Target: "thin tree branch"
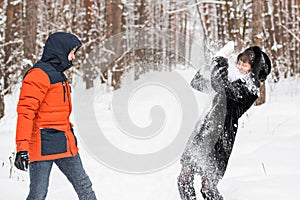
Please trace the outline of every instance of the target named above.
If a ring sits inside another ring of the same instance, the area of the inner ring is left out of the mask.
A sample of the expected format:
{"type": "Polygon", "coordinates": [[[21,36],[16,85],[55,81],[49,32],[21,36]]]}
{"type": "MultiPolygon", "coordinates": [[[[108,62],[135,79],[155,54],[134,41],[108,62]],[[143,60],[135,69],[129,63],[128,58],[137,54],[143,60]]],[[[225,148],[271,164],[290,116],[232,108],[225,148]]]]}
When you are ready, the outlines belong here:
{"type": "MultiPolygon", "coordinates": [[[[189,9],[199,5],[203,3],[221,4],[225,5],[224,4],[226,3],[222,1],[206,0],[207,1],[203,0],[199,2],[185,7],[180,9],[175,10],[171,10],[167,11],[168,14],[172,14],[177,12],[181,12],[184,11],[189,10],[189,9]]],[[[231,7],[232,3],[232,2],[228,2],[228,3],[231,7]]]]}
{"type": "Polygon", "coordinates": [[[298,37],[291,31],[285,26],[281,24],[279,25],[282,27],[287,31],[299,42],[300,42],[300,38],[298,37]]]}

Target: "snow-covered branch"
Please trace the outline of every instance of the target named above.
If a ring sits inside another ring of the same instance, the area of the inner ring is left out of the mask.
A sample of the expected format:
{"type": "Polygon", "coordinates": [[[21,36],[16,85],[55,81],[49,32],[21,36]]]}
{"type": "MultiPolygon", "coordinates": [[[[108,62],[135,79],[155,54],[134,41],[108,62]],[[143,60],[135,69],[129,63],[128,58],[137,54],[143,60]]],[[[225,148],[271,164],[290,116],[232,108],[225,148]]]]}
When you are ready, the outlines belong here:
{"type": "Polygon", "coordinates": [[[2,44],[0,44],[0,46],[2,49],[5,45],[6,46],[13,44],[19,44],[23,42],[21,39],[12,41],[2,44]]]}
{"type": "MultiPolygon", "coordinates": [[[[171,14],[172,14],[184,11],[189,10],[189,9],[202,4],[204,3],[219,4],[224,5],[227,3],[224,1],[208,0],[205,0],[201,1],[197,3],[187,6],[184,7],[176,10],[170,10],[166,13],[171,14]]],[[[232,2],[228,2],[228,5],[232,5],[232,2]]]]}
{"type": "Polygon", "coordinates": [[[298,35],[294,35],[296,34],[291,31],[285,26],[281,24],[279,25],[281,26],[288,32],[299,42],[300,42],[300,38],[298,37],[296,36],[298,35]]]}

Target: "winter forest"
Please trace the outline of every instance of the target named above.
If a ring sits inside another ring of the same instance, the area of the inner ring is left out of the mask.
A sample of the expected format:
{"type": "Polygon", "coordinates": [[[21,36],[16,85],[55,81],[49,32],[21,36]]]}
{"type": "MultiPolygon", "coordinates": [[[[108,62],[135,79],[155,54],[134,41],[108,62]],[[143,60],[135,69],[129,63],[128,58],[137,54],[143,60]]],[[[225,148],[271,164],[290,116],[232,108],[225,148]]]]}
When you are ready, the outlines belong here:
{"type": "MultiPolygon", "coordinates": [[[[0,189],[0,199],[25,199],[29,189],[29,173],[17,169],[14,165],[16,153],[16,130],[17,114],[16,110],[22,81],[25,73],[41,58],[45,42],[50,34],[61,31],[71,33],[77,36],[83,44],[77,52],[73,66],[65,72],[71,87],[73,112],[70,116],[78,142],[84,165],[89,175],[98,198],[108,200],[176,200],[181,198],[178,189],[178,178],[181,168],[180,157],[195,127],[205,115],[213,98],[212,93],[205,94],[192,88],[190,82],[198,70],[204,72],[203,76],[211,77],[211,58],[226,44],[234,42],[234,56],[250,46],[259,46],[271,59],[272,69],[270,74],[257,90],[260,94],[254,105],[238,121],[238,131],[225,175],[217,187],[225,200],[280,200],[299,200],[300,176],[299,169],[300,135],[299,128],[300,106],[300,0],[42,0],[0,0],[0,189]]],[[[47,199],[77,199],[77,195],[66,178],[62,178],[61,172],[54,166],[47,199]]],[[[200,191],[201,179],[195,175],[195,187],[197,195],[201,200],[200,191]]]]}
{"type": "Polygon", "coordinates": [[[236,51],[240,51],[250,45],[259,45],[271,56],[273,66],[271,79],[275,82],[291,76],[298,76],[300,72],[300,37],[299,33],[300,19],[300,0],[263,0],[259,1],[249,0],[179,0],[150,1],[146,0],[65,0],[61,1],[53,0],[42,1],[38,0],[0,0],[0,86],[1,90],[0,99],[0,118],[3,117],[5,106],[3,100],[4,96],[10,93],[13,86],[21,81],[22,74],[40,58],[43,49],[43,45],[48,35],[57,31],[64,31],[74,33],[82,40],[84,45],[79,53],[76,66],[69,73],[74,73],[80,75],[88,88],[93,87],[95,78],[117,88],[120,77],[129,69],[134,68],[135,72],[135,78],[149,69],[158,70],[170,70],[178,63],[188,66],[194,54],[192,54],[194,44],[203,47],[205,52],[209,52],[211,47],[218,48],[233,39],[236,51]],[[135,32],[140,29],[149,30],[147,35],[152,47],[131,50],[130,46],[136,38],[135,32]],[[113,49],[107,46],[107,41],[112,38],[115,43],[113,49]],[[141,63],[154,63],[146,67],[142,67],[141,63]],[[158,36],[160,32],[165,33],[163,38],[158,36]],[[121,50],[124,46],[126,50],[121,50]],[[121,54],[117,52],[125,51],[121,54]]]}

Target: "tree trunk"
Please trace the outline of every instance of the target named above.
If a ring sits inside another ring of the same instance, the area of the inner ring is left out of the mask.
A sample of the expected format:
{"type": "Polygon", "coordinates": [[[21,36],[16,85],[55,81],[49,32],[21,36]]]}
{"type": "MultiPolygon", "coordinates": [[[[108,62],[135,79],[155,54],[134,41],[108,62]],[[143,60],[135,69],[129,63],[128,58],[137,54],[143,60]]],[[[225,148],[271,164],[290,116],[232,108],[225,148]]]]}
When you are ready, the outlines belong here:
{"type": "Polygon", "coordinates": [[[8,0],[6,10],[6,14],[7,18],[6,21],[5,38],[4,53],[5,51],[4,60],[5,66],[4,64],[3,79],[3,88],[8,94],[10,91],[10,87],[16,82],[18,77],[11,78],[11,74],[16,74],[16,72],[17,68],[13,69],[13,65],[17,65],[20,61],[22,56],[21,54],[22,50],[20,48],[22,43],[21,38],[22,40],[21,22],[22,14],[22,4],[23,3],[19,2],[16,4],[14,4],[14,0],[8,0]],[[10,68],[10,70],[7,69],[10,68]]]}
{"type": "Polygon", "coordinates": [[[212,39],[211,36],[212,38],[211,34],[212,28],[211,28],[209,12],[209,7],[208,3],[203,3],[203,8],[204,18],[205,30],[207,30],[207,32],[206,33],[209,39],[212,39]]]}
{"type": "MultiPolygon", "coordinates": [[[[5,106],[4,101],[4,96],[1,91],[0,96],[0,120],[4,115],[5,106]]],[[[1,87],[0,89],[2,89],[1,87]]]]}
{"type": "MultiPolygon", "coordinates": [[[[300,0],[294,0],[296,1],[295,4],[294,8],[295,10],[295,21],[293,22],[295,25],[295,30],[298,30],[300,30],[299,15],[300,17],[300,0]],[[299,20],[296,20],[297,19],[299,20]]],[[[296,70],[299,75],[300,73],[300,42],[298,42],[300,41],[296,42],[295,53],[295,61],[297,64],[297,68],[296,70]]],[[[299,39],[300,37],[299,31],[298,31],[296,35],[299,39]]]]}
{"type": "Polygon", "coordinates": [[[225,42],[225,36],[224,38],[225,29],[224,24],[225,26],[225,24],[222,5],[218,4],[216,7],[217,11],[217,30],[218,28],[217,33],[218,40],[222,42],[223,45],[225,42]]]}
{"type": "Polygon", "coordinates": [[[205,24],[205,19],[203,19],[203,14],[201,14],[205,12],[202,12],[203,4],[204,3],[199,4],[198,1],[199,0],[194,0],[196,5],[197,5],[196,8],[198,13],[201,26],[203,30],[204,31],[202,31],[204,35],[204,39],[207,39],[208,34],[207,31],[205,24]]]}
{"type": "Polygon", "coordinates": [[[140,0],[140,5],[137,10],[138,10],[139,15],[138,24],[142,26],[147,24],[144,24],[147,22],[148,14],[147,16],[146,9],[147,1],[145,0],[140,0]]]}
{"type": "Polygon", "coordinates": [[[226,7],[226,15],[228,27],[227,26],[228,30],[228,33],[230,41],[231,40],[233,39],[232,29],[233,29],[232,25],[232,21],[230,16],[231,14],[231,8],[228,3],[228,0],[226,0],[226,5],[225,3],[226,7]]]}
{"type": "Polygon", "coordinates": [[[23,38],[24,46],[23,44],[24,53],[24,57],[25,59],[30,60],[31,63],[27,63],[32,66],[35,61],[35,52],[36,46],[37,26],[37,14],[38,4],[38,0],[26,0],[25,16],[23,20],[23,38]]]}
{"type": "MultiPolygon", "coordinates": [[[[84,54],[87,55],[91,52],[91,44],[88,44],[89,40],[91,39],[90,36],[89,32],[91,28],[92,22],[92,14],[91,16],[93,2],[90,0],[84,0],[85,14],[84,35],[83,39],[84,37],[83,43],[87,44],[86,45],[84,49],[84,54]]],[[[91,63],[87,62],[83,70],[84,72],[84,80],[86,84],[86,89],[93,87],[93,66],[91,63]]]]}
{"type": "MultiPolygon", "coordinates": [[[[242,8],[243,15],[242,20],[243,18],[242,25],[242,34],[241,32],[242,38],[241,36],[242,41],[245,41],[246,30],[247,26],[247,12],[243,9],[242,8]]],[[[245,0],[243,0],[242,6],[243,5],[245,4],[245,0]]]]}
{"type": "MultiPolygon", "coordinates": [[[[252,21],[252,41],[253,45],[256,45],[262,47],[262,37],[261,37],[263,30],[262,22],[263,6],[263,2],[261,1],[252,0],[252,10],[253,14],[252,21]]],[[[264,103],[265,103],[266,96],[265,91],[265,84],[263,83],[261,83],[260,90],[260,95],[258,99],[256,101],[256,105],[260,105],[264,103]]]]}
{"type": "MultiPolygon", "coordinates": [[[[113,62],[117,60],[121,53],[121,39],[119,34],[122,32],[122,27],[123,15],[122,17],[123,9],[122,11],[123,5],[121,1],[122,0],[105,0],[106,16],[105,14],[106,26],[106,38],[110,40],[113,40],[112,49],[109,49],[114,52],[114,55],[110,55],[108,56],[113,56],[113,62]]],[[[122,71],[121,74],[119,69],[117,73],[116,70],[118,68],[117,63],[103,63],[106,65],[106,69],[103,75],[107,79],[108,74],[108,70],[112,72],[112,82],[113,86],[114,86],[119,83],[120,76],[122,75],[122,71]]],[[[110,60],[112,59],[107,59],[110,60]]]]}
{"type": "MultiPolygon", "coordinates": [[[[4,92],[3,85],[3,81],[4,69],[1,67],[0,70],[0,120],[4,115],[4,95],[3,90],[4,92]]],[[[3,38],[4,36],[4,26],[3,24],[1,25],[0,23],[0,37],[3,38]]],[[[0,52],[0,66],[1,66],[3,66],[2,59],[4,55],[4,52],[0,52]]],[[[4,11],[2,10],[6,9],[4,7],[4,1],[0,1],[0,10],[4,11]]],[[[0,45],[3,45],[4,40],[0,40],[0,45]]],[[[4,13],[0,13],[3,17],[4,13]]]]}
{"type": "MultiPolygon", "coordinates": [[[[288,58],[290,63],[289,67],[290,67],[292,77],[296,72],[296,66],[297,64],[295,58],[295,53],[296,55],[295,48],[296,48],[295,44],[295,40],[292,35],[288,32],[287,35],[287,41],[285,41],[287,44],[288,48],[287,50],[289,54],[289,58],[288,58]]],[[[288,1],[287,2],[287,11],[286,18],[287,26],[288,30],[293,31],[291,32],[297,33],[297,31],[295,28],[295,24],[296,19],[294,11],[293,4],[295,3],[294,0],[290,0],[288,1]]]]}
{"type": "Polygon", "coordinates": [[[234,8],[233,12],[234,12],[232,21],[232,25],[233,29],[232,34],[233,38],[232,39],[236,44],[238,50],[239,52],[242,48],[242,43],[241,36],[240,27],[242,27],[241,21],[241,17],[240,14],[241,14],[240,10],[240,6],[238,2],[238,0],[233,0],[232,3],[232,7],[234,8]]]}
{"type": "Polygon", "coordinates": [[[277,64],[278,63],[274,60],[278,57],[277,52],[274,48],[272,48],[276,41],[275,37],[274,20],[272,12],[272,10],[270,10],[272,2],[268,1],[265,1],[264,9],[265,9],[264,13],[265,27],[265,31],[263,31],[267,33],[267,36],[265,40],[265,47],[270,51],[266,52],[269,53],[269,56],[272,61],[272,80],[273,78],[274,82],[278,82],[279,80],[279,72],[277,64]]]}

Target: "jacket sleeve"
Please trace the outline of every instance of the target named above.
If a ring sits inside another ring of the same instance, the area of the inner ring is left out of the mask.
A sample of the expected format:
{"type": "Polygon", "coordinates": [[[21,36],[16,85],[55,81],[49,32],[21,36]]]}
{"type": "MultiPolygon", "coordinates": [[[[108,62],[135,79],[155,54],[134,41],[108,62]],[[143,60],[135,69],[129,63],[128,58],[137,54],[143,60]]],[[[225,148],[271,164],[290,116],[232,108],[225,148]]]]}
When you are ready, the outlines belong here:
{"type": "Polygon", "coordinates": [[[34,68],[28,72],[24,79],[23,78],[22,86],[17,107],[18,119],[17,117],[16,137],[16,141],[17,151],[28,151],[28,146],[31,136],[33,129],[33,125],[36,115],[36,114],[39,109],[41,103],[44,99],[50,86],[50,81],[46,73],[40,69],[34,68]]]}
{"type": "Polygon", "coordinates": [[[234,101],[241,103],[245,103],[249,101],[250,99],[248,98],[253,98],[253,100],[257,99],[258,97],[258,95],[256,91],[249,89],[245,83],[241,80],[236,80],[238,81],[231,82],[227,81],[224,87],[225,93],[226,93],[226,97],[231,99],[234,101]]]}
{"type": "Polygon", "coordinates": [[[248,102],[250,97],[254,99],[258,98],[258,87],[255,85],[256,81],[253,81],[254,77],[249,73],[245,78],[239,79],[231,83],[228,79],[228,63],[227,59],[221,57],[217,57],[214,61],[215,61],[211,77],[211,84],[214,90],[218,93],[225,93],[226,97],[232,100],[237,102],[242,103],[248,102]]]}
{"type": "Polygon", "coordinates": [[[208,92],[209,90],[209,85],[210,83],[208,79],[204,78],[200,71],[201,70],[198,70],[191,82],[190,84],[192,87],[193,88],[201,92],[208,92]]]}

